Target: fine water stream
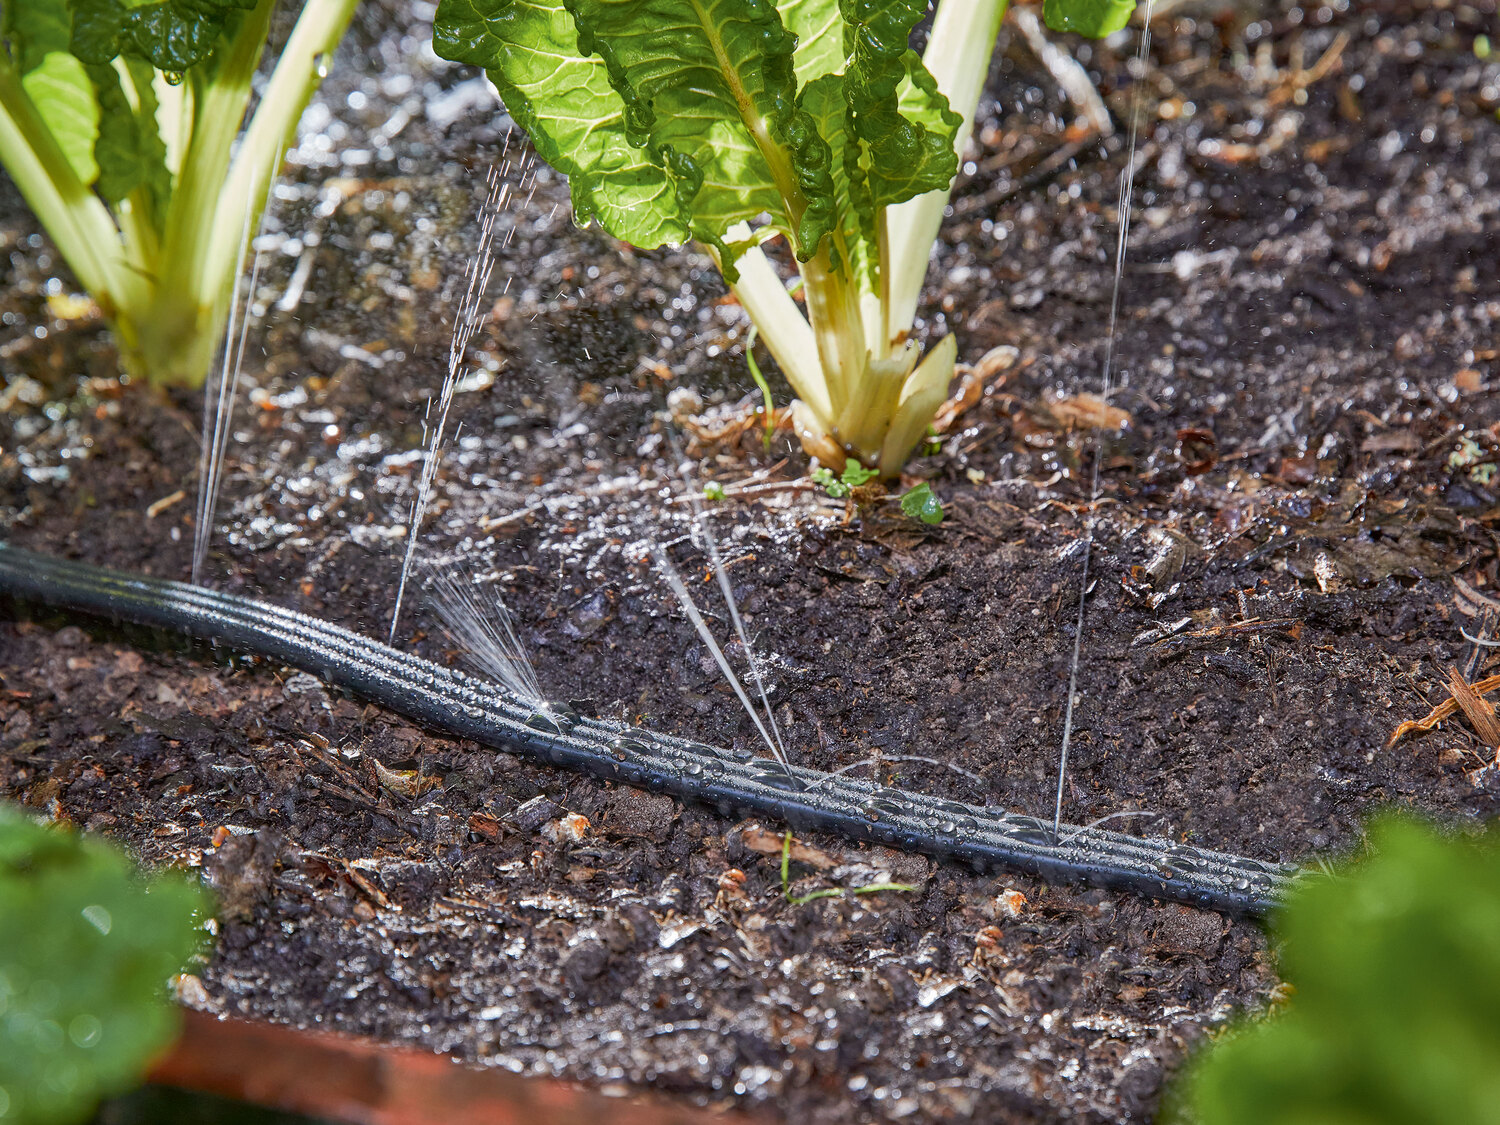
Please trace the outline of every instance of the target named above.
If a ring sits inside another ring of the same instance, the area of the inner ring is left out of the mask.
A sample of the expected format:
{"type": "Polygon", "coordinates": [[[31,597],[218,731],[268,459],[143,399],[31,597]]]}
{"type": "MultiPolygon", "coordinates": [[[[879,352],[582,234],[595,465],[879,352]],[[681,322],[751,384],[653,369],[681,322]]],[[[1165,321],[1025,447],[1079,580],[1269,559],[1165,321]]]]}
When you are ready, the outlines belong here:
{"type": "MultiPolygon", "coordinates": [[[[987,372],[970,405],[912,469],[944,502],[943,524],[918,527],[888,501],[853,509],[813,488],[785,433],[761,446],[742,315],[699,254],[631,251],[569,223],[565,186],[521,143],[478,78],[422,53],[424,15],[369,10],[310,111],[245,270],[244,358],[218,464],[218,518],[194,518],[199,402],[151,399],[119,384],[99,327],[62,319],[44,244],[10,197],[0,216],[13,282],[0,296],[7,402],[0,465],[8,540],[38,551],[181,580],[209,523],[205,585],[293,608],[375,639],[390,635],[404,557],[414,562],[394,635],[398,648],[454,670],[477,657],[515,693],[780,766],[654,560],[662,552],[791,768],[1034,818],[1109,827],[1276,864],[1355,847],[1366,811],[1398,802],[1462,822],[1500,812],[1493,756],[1454,723],[1386,749],[1392,730],[1441,702],[1449,665],[1490,675],[1482,601],[1458,602],[1454,579],[1493,595],[1495,360],[1496,68],[1471,50],[1483,20],[1421,4],[1395,14],[1281,2],[1228,17],[1180,5],[1159,12],[1141,64],[1139,30],[1102,45],[1070,44],[1118,133],[1105,145],[1018,28],[1006,31],[919,315],[922,334],[958,333],[961,361],[987,372]],[[503,171],[486,296],[463,312],[493,168],[503,171]]],[[[328,1025],[621,1091],[649,1084],[816,1120],[1147,1116],[1188,1044],[1276,987],[1260,931],[1220,914],[803,835],[782,885],[779,827],[556,769],[429,730],[282,668],[102,627],[43,617],[3,626],[5,791],[125,839],[150,861],[201,865],[248,904],[201,975],[208,1009],[328,1025]],[[884,881],[917,889],[856,896],[884,881]]]]}

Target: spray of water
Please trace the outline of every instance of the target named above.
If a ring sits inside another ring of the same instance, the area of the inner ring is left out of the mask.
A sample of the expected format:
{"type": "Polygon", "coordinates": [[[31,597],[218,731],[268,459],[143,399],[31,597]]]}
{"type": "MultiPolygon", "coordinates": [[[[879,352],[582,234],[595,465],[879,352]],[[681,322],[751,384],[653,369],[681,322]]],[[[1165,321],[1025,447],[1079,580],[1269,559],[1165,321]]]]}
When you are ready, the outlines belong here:
{"type": "Polygon", "coordinates": [[[455,318],[445,377],[436,406],[436,424],[428,425],[434,405],[429,399],[427,421],[428,443],[407,530],[406,545],[387,642],[393,645],[422,523],[441,461],[448,417],[455,389],[459,383],[468,346],[487,315],[488,309],[484,302],[495,259],[495,230],[499,214],[509,193],[508,184],[498,168],[492,167],[487,177],[487,194],[482,209],[479,242],[467,266],[464,294],[455,318]]]}
{"type": "Polygon", "coordinates": [[[449,638],[474,670],[502,685],[518,698],[544,709],[546,704],[538,678],[516,628],[512,616],[497,589],[482,593],[480,585],[463,579],[454,566],[432,566],[427,583],[427,592],[449,638]]]}
{"type": "MultiPolygon", "coordinates": [[[[659,570],[703,642],[714,658],[721,672],[732,687],[745,711],[749,714],[764,742],[777,762],[790,773],[790,763],[780,739],[779,730],[773,737],[705,621],[683,579],[662,547],[653,541],[651,547],[654,560],[659,570]]],[[[774,717],[770,716],[767,702],[767,712],[774,728],[774,717]]],[[[752,656],[751,661],[752,671],[756,667],[752,656]]],[[[756,680],[759,685],[759,672],[755,671],[756,680]]],[[[763,701],[766,695],[762,686],[761,692],[763,701]]],[[[732,608],[734,604],[731,596],[728,603],[732,608]]]]}
{"type": "Polygon", "coordinates": [[[848,773],[856,769],[868,767],[877,773],[881,765],[886,763],[919,762],[945,768],[969,780],[980,787],[986,785],[983,777],[954,763],[921,755],[877,755],[851,762],[827,774],[828,780],[818,783],[822,785],[831,784],[831,779],[848,773]]]}
{"type": "MultiPolygon", "coordinates": [[[[1106,402],[1115,388],[1115,349],[1123,267],[1129,239],[1133,190],[1145,68],[1148,62],[1152,0],[1146,0],[1143,23],[1137,58],[1142,74],[1133,94],[1126,164],[1121,175],[1117,205],[1117,236],[1112,294],[1109,312],[1101,396],[1106,402]]],[[[1077,680],[1086,621],[1097,508],[1101,487],[1101,468],[1104,452],[1104,429],[1096,429],[1091,477],[1091,497],[1084,538],[1082,572],[1074,641],[1071,655],[1062,743],[1059,758],[1053,828],[1054,837],[1059,831],[1074,718],[1077,680]]]]}
{"type": "MultiPolygon", "coordinates": [[[[220,363],[205,392],[191,576],[192,583],[201,585],[221,487],[224,462],[244,357],[251,313],[256,297],[263,256],[258,246],[254,257],[243,313],[240,304],[240,286],[249,244],[251,208],[247,199],[244,224],[220,363]]],[[[268,178],[267,196],[262,211],[256,239],[258,243],[270,213],[276,179],[273,175],[268,178]]],[[[277,152],[271,168],[279,167],[282,153],[277,152]]]]}
{"type": "Polygon", "coordinates": [[[708,521],[697,501],[691,501],[695,525],[700,531],[708,552],[712,569],[722,596],[730,614],[731,621],[746,657],[751,677],[759,696],[776,744],[776,757],[785,765],[788,759],[755,653],[738,608],[716,540],[708,521]]]}

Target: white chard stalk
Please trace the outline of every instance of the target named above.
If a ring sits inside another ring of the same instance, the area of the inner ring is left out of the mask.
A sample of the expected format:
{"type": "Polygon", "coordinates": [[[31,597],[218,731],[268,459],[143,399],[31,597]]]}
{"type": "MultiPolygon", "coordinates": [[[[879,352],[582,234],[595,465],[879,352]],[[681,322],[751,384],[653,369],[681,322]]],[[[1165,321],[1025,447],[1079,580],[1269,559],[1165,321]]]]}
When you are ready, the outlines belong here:
{"type": "Polygon", "coordinates": [[[241,133],[277,0],[262,0],[246,12],[224,9],[208,55],[184,56],[181,51],[203,49],[171,21],[191,18],[201,34],[206,14],[125,7],[113,32],[101,32],[99,21],[80,25],[72,0],[6,0],[0,26],[0,159],[75,274],[114,328],[124,370],[152,383],[199,385],[207,374],[224,331],[247,230],[254,230],[282,152],[359,0],[315,0],[304,5],[242,137],[241,133]],[[156,22],[134,26],[132,21],[149,15],[156,22]]]}
{"type": "Polygon", "coordinates": [[[952,340],[937,342],[925,356],[911,334],[918,293],[983,84],[1006,0],[941,0],[924,62],[908,46],[922,9],[900,0],[785,0],[753,5],[740,0],[440,0],[433,47],[443,57],[485,68],[512,117],[527,131],[541,156],[569,178],[578,221],[596,220],[616,238],[643,248],[697,241],[709,251],[795,392],[793,426],[809,454],[838,469],[850,458],[888,478],[896,477],[945,396],[957,350],[952,340]],[[805,313],[760,245],[782,237],[798,262],[805,313]]]}

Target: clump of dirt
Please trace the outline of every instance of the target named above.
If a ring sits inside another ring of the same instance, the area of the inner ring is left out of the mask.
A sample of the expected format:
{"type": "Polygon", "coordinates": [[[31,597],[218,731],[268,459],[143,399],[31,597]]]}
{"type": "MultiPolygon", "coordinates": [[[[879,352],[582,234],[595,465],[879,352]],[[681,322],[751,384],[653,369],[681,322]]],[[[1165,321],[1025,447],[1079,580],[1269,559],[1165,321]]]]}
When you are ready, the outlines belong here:
{"type": "MultiPolygon", "coordinates": [[[[1457,627],[1452,575],[1490,594],[1497,585],[1497,250],[1500,64],[1473,57],[1477,6],[1274,7],[1242,20],[1172,16],[1143,75],[1115,45],[1074,45],[1117,119],[1143,107],[1135,221],[1115,347],[1126,423],[1104,448],[1101,503],[1089,508],[1094,440],[1076,425],[1103,365],[1122,143],[1078,137],[1071,108],[1018,42],[998,50],[975,140],[936,258],[919,331],[960,333],[962,359],[1016,349],[909,478],[928,480],[947,512],[935,528],[905,519],[890,496],[835,503],[801,480],[806,462],[783,435],[695,446],[695,473],[728,489],[709,511],[789,745],[801,763],[873,771],[888,782],[1050,816],[1087,524],[1096,540],[1065,815],[1076,821],[1133,811],[1132,830],[1285,861],[1357,844],[1363,814],[1395,802],[1458,821],[1494,815],[1500,774],[1461,719],[1388,751],[1391,730],[1447,696],[1448,669],[1494,670],[1457,627]]],[[[201,865],[227,904],[219,949],[201,974],[205,1007],[425,1044],[492,1065],[772,1110],[794,1120],[1127,1120],[1151,1115],[1164,1080],[1204,1030],[1262,1002],[1275,982],[1260,932],[1210,913],[958,870],[818,839],[785,889],[767,831],[433,735],[291,671],[137,631],[35,614],[0,627],[0,779],[7,794],[126,840],[150,861],[201,865]],[[880,880],[916,890],[853,895],[880,880]],[[395,789],[376,766],[417,776],[395,789]],[[809,890],[851,891],[794,906],[809,890]]],[[[496,272],[497,305],[451,419],[459,428],[420,547],[504,591],[548,694],[706,740],[754,747],[757,735],[648,563],[647,543],[662,542],[689,576],[707,566],[679,488],[669,389],[692,387],[708,428],[752,409],[741,314],[699,254],[632,251],[568,223],[564,185],[533,165],[496,272]]],[[[527,158],[473,73],[421,61],[400,44],[426,32],[378,9],[324,89],[265,238],[262,349],[249,369],[211,565],[212,580],[384,636],[424,434],[486,164],[527,158]]],[[[121,387],[100,326],[57,319],[57,263],[7,186],[0,503],[14,543],[178,578],[188,571],[201,399],[121,387]]],[[[398,636],[423,656],[458,659],[419,599],[398,636]]]]}

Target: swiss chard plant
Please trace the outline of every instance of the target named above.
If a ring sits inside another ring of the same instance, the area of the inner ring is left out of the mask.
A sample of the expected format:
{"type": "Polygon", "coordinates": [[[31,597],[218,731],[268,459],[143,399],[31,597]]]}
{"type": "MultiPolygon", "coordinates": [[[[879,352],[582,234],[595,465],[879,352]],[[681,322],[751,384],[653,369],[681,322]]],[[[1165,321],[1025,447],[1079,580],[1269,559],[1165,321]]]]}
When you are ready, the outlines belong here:
{"type": "Polygon", "coordinates": [[[222,335],[242,254],[286,144],[358,0],[315,0],[304,5],[237,147],[277,0],[5,0],[0,8],[0,159],[78,279],[111,323],[127,373],[160,384],[201,384],[222,335]]]}
{"type": "MultiPolygon", "coordinates": [[[[711,254],[796,393],[792,417],[805,449],[838,471],[850,457],[889,478],[897,474],[946,396],[957,352],[951,335],[923,351],[912,330],[927,265],[984,82],[1006,0],[944,0],[937,10],[923,57],[908,46],[913,29],[928,11],[922,0],[440,0],[433,39],[439,55],[483,67],[543,158],[569,177],[577,220],[596,219],[610,234],[642,248],[696,240],[711,254]],[[761,246],[776,237],[787,241],[801,276],[805,315],[761,246]]],[[[1135,0],[1046,0],[1046,15],[1053,26],[1098,35],[1123,27],[1135,0]]]]}

